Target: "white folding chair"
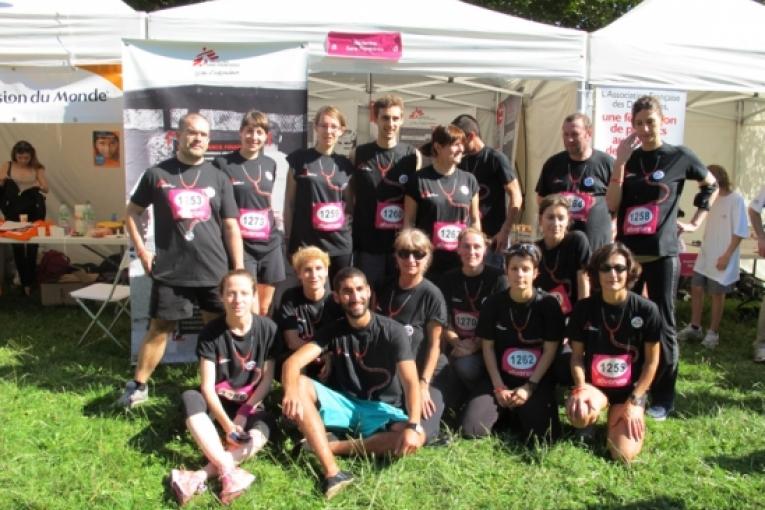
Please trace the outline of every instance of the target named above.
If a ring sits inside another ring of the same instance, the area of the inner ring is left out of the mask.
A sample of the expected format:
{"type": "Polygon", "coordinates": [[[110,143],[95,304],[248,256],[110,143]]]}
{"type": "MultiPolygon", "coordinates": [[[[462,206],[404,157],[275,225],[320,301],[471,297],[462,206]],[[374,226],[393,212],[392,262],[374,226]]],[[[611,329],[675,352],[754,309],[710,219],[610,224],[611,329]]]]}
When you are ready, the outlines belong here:
{"type": "Polygon", "coordinates": [[[117,345],[122,346],[121,342],[114,336],[111,330],[122,314],[129,311],[130,295],[130,285],[119,284],[120,278],[123,272],[129,265],[130,258],[127,249],[123,255],[112,283],[95,283],[77,290],[70,292],[70,295],[92,320],[78,341],[78,345],[82,343],[92,328],[96,325],[102,329],[105,335],[111,338],[117,345]],[[115,314],[108,326],[103,324],[100,319],[102,314],[110,303],[115,305],[115,314]],[[101,303],[95,314],[86,303],[88,301],[101,303]]]}

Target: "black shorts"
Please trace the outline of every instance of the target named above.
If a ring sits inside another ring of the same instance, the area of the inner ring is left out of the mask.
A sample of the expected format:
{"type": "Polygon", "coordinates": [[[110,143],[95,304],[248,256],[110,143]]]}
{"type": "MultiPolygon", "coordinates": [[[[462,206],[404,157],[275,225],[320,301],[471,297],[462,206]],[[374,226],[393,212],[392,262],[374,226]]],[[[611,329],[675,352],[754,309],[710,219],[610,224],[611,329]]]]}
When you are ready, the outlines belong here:
{"type": "Polygon", "coordinates": [[[224,308],[216,287],[175,287],[153,280],[150,301],[150,318],[155,319],[173,321],[191,318],[193,314],[193,305],[197,304],[202,311],[213,313],[224,313],[224,308]]]}
{"type": "MultiPolygon", "coordinates": [[[[275,430],[276,421],[273,415],[267,411],[260,405],[253,414],[249,415],[243,428],[247,431],[254,429],[260,430],[267,439],[270,437],[271,431],[275,430]]],[[[208,405],[200,391],[194,390],[187,390],[181,396],[185,414],[187,418],[200,413],[209,414],[208,405]]],[[[226,414],[233,420],[242,403],[229,401],[222,398],[220,400],[226,414]]]]}
{"type": "Polygon", "coordinates": [[[244,267],[248,272],[256,277],[257,283],[262,284],[273,285],[282,281],[286,278],[284,257],[282,250],[277,248],[261,256],[256,257],[244,250],[244,267]]]}

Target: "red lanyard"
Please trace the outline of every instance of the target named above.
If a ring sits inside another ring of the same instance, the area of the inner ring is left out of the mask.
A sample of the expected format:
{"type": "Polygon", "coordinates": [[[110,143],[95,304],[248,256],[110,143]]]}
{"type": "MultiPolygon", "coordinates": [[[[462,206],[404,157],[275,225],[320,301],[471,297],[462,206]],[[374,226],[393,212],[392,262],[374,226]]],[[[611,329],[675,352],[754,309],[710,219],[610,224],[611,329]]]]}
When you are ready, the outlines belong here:
{"type": "Polygon", "coordinates": [[[264,192],[260,190],[259,184],[262,179],[262,169],[260,164],[258,164],[258,177],[256,180],[251,178],[244,165],[240,165],[241,168],[247,180],[251,183],[257,194],[266,197],[270,197],[271,193],[264,192]]]}
{"type": "Polygon", "coordinates": [[[587,168],[587,164],[585,163],[581,173],[578,179],[574,179],[571,165],[572,164],[568,163],[568,174],[570,183],[572,187],[572,191],[578,192],[583,178],[584,178],[587,168]]]}
{"type": "Polygon", "coordinates": [[[381,175],[384,180],[388,172],[392,167],[394,163],[394,156],[391,156],[390,160],[387,166],[382,164],[379,159],[380,153],[376,153],[375,156],[375,161],[377,168],[381,175]]]}
{"type": "Polygon", "coordinates": [[[412,292],[408,294],[406,298],[400,306],[394,310],[393,307],[393,303],[396,295],[395,288],[396,287],[392,288],[390,297],[388,305],[388,311],[387,316],[392,319],[399,315],[410,299],[414,293],[412,292]]]}
{"type": "Polygon", "coordinates": [[[235,356],[240,363],[240,367],[244,370],[248,370],[247,365],[251,360],[254,350],[252,335],[248,334],[250,340],[249,351],[244,355],[240,355],[236,347],[236,341],[234,338],[233,345],[233,351],[235,356]]]}
{"type": "Polygon", "coordinates": [[[509,307],[508,312],[509,310],[510,321],[513,328],[516,332],[518,339],[521,343],[537,343],[534,341],[525,339],[523,335],[523,331],[525,331],[529,324],[532,313],[532,305],[531,301],[535,298],[533,296],[532,299],[529,303],[527,315],[524,323],[521,327],[515,322],[514,313],[513,315],[512,303],[509,307]]]}
{"type": "Polygon", "coordinates": [[[461,204],[455,203],[452,197],[457,190],[458,181],[456,178],[455,180],[453,188],[451,192],[447,192],[444,188],[441,182],[441,178],[437,182],[440,188],[446,197],[449,204],[453,207],[466,209],[470,208],[468,204],[461,204]]]}
{"type": "Polygon", "coordinates": [[[653,169],[650,172],[646,173],[644,166],[643,158],[639,159],[641,171],[644,180],[647,185],[661,188],[665,193],[663,197],[655,201],[656,205],[660,204],[668,199],[671,193],[668,186],[661,182],[651,182],[650,177],[655,174],[658,169],[659,164],[661,156],[657,154],[657,159],[653,169]]]}
{"type": "Polygon", "coordinates": [[[197,171],[196,177],[191,185],[186,185],[182,175],[182,172],[179,173],[179,177],[181,185],[186,189],[191,189],[195,187],[201,174],[201,169],[200,167],[197,171]]]}
{"type": "Polygon", "coordinates": [[[324,178],[327,184],[328,188],[335,191],[342,192],[342,187],[334,185],[331,180],[335,175],[337,170],[337,166],[333,160],[332,169],[330,174],[325,174],[323,167],[321,157],[318,160],[320,172],[324,178]]]}
{"type": "Polygon", "coordinates": [[[604,328],[605,328],[609,335],[609,340],[612,345],[632,353],[634,359],[636,359],[639,354],[637,347],[631,345],[629,341],[625,344],[619,343],[615,337],[620,328],[626,313],[627,306],[625,305],[622,311],[622,313],[617,324],[612,328],[607,321],[605,311],[603,306],[601,306],[601,314],[604,328]]]}
{"type": "Polygon", "coordinates": [[[463,280],[463,284],[466,298],[473,312],[477,312],[479,311],[476,306],[475,302],[479,299],[483,285],[483,280],[481,280],[477,290],[473,296],[470,295],[467,284],[467,280],[463,280]]]}

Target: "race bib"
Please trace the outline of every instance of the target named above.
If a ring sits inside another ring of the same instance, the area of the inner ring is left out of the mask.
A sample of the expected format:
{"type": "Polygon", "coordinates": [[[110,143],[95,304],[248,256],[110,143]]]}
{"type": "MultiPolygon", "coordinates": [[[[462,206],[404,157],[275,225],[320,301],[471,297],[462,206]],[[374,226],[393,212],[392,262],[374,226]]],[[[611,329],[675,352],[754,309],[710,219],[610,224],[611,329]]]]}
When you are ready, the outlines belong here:
{"type": "Polygon", "coordinates": [[[204,189],[197,188],[181,189],[169,189],[169,199],[172,215],[175,220],[193,220],[206,221],[210,218],[211,214],[210,200],[204,189]]]}
{"type": "Polygon", "coordinates": [[[561,284],[547,292],[558,301],[564,315],[568,315],[572,311],[572,307],[567,291],[566,293],[565,285],[561,284]]]}
{"type": "Polygon", "coordinates": [[[239,214],[239,224],[242,238],[250,240],[265,241],[269,239],[271,231],[271,223],[268,209],[240,209],[239,214]]]}
{"type": "Polygon", "coordinates": [[[521,348],[513,347],[505,350],[502,360],[502,369],[507,373],[516,377],[527,378],[531,376],[541,356],[541,348],[521,348]]]}
{"type": "Polygon", "coordinates": [[[312,204],[312,225],[315,230],[326,232],[333,232],[342,229],[345,223],[345,218],[343,204],[342,202],[321,202],[312,204]]]}
{"type": "Polygon", "coordinates": [[[621,388],[627,386],[631,383],[631,354],[609,355],[595,354],[593,358],[591,367],[592,381],[595,386],[607,388],[621,388]]]}
{"type": "Polygon", "coordinates": [[[466,224],[458,222],[434,222],[432,241],[435,249],[439,249],[449,251],[455,251],[458,246],[458,235],[466,228],[466,224]]]}
{"type": "Polygon", "coordinates": [[[254,391],[255,387],[254,383],[238,388],[233,388],[228,381],[223,381],[215,385],[216,393],[221,397],[234,402],[245,402],[251,396],[254,391]]]}
{"type": "Polygon", "coordinates": [[[659,210],[658,204],[650,203],[627,208],[626,214],[623,225],[624,235],[648,235],[655,234],[657,229],[659,210]]]}
{"type": "Polygon", "coordinates": [[[595,201],[594,197],[590,194],[578,192],[566,192],[560,194],[568,199],[570,203],[569,213],[571,218],[580,221],[585,221],[588,219],[589,213],[595,201]]]}
{"type": "Polygon", "coordinates": [[[463,338],[468,337],[472,337],[477,326],[479,316],[479,312],[473,312],[454,309],[453,314],[453,321],[455,329],[459,336],[463,338]]]}
{"type": "Polygon", "coordinates": [[[375,218],[375,227],[379,229],[390,230],[397,230],[403,228],[403,222],[404,212],[403,207],[400,203],[384,202],[377,201],[377,204],[375,218]]]}

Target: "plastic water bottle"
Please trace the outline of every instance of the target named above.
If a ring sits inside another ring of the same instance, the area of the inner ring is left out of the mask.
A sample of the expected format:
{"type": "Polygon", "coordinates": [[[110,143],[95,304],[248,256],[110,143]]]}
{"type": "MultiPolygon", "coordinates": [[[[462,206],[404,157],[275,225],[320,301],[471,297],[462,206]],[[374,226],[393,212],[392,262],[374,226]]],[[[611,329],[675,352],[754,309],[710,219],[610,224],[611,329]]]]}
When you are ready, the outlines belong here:
{"type": "Polygon", "coordinates": [[[69,234],[71,222],[71,215],[70,211],[68,207],[65,203],[62,203],[59,208],[58,215],[58,226],[64,229],[65,234],[69,234]]]}
{"type": "Polygon", "coordinates": [[[84,224],[85,230],[84,235],[88,235],[88,234],[95,226],[95,215],[90,201],[87,201],[83,215],[84,224]]]}

